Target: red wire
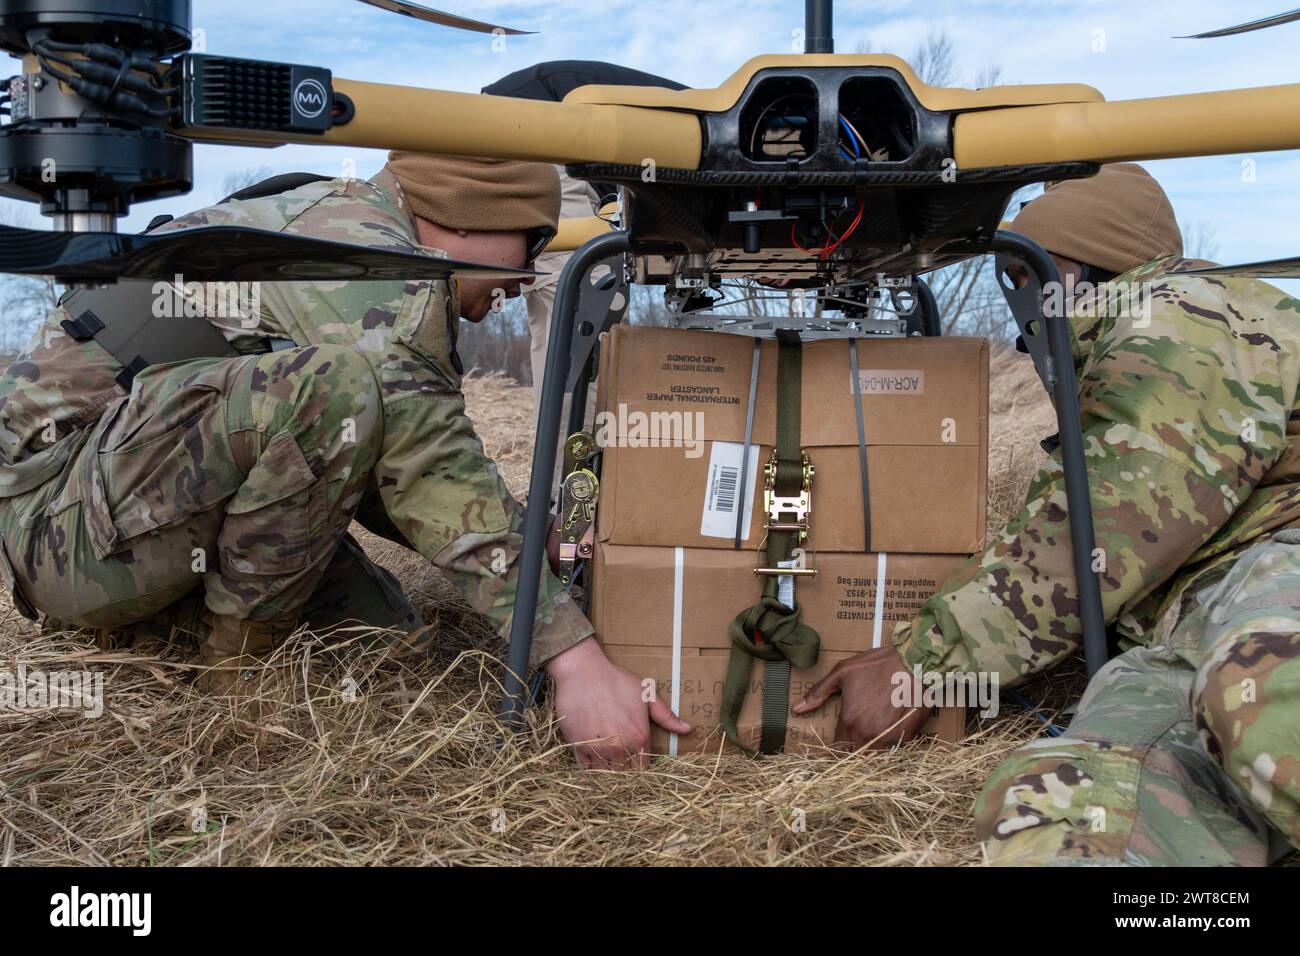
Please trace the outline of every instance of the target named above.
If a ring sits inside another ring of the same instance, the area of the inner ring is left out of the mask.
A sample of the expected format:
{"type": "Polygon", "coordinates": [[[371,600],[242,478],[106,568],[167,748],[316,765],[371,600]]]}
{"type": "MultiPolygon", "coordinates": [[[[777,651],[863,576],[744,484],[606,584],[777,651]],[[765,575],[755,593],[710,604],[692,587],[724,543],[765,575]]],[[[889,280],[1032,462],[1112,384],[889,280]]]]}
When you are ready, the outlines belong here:
{"type": "Polygon", "coordinates": [[[821,253],[821,258],[828,258],[830,254],[850,237],[859,225],[863,217],[865,207],[860,202],[858,211],[853,221],[847,231],[833,244],[824,248],[821,253]]]}
{"type": "Polygon", "coordinates": [[[800,245],[796,237],[796,231],[798,223],[798,219],[792,222],[791,233],[791,241],[794,246],[801,251],[808,252],[819,252],[822,250],[814,250],[808,249],[800,245]]]}
{"type": "Polygon", "coordinates": [[[843,235],[837,238],[835,242],[819,249],[808,249],[799,244],[796,235],[798,220],[792,221],[791,236],[791,241],[794,246],[801,251],[809,253],[816,253],[823,259],[828,258],[830,254],[852,235],[861,222],[865,209],[863,205],[859,202],[857,214],[847,230],[843,235]]]}

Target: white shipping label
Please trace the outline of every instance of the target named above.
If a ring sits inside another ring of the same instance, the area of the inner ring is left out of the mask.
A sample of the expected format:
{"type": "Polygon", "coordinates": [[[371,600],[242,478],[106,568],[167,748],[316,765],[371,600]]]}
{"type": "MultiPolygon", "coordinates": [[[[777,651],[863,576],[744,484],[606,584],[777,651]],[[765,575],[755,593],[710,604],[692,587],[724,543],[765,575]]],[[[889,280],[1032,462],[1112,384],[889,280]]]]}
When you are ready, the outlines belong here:
{"type": "MultiPolygon", "coordinates": [[[[737,509],[740,505],[740,479],[745,447],[743,443],[713,441],[712,445],[700,532],[704,537],[735,538],[737,509]]],[[[755,445],[750,447],[748,475],[746,480],[743,519],[741,527],[742,539],[749,538],[753,506],[753,490],[756,485],[761,448],[755,445]]]]}
{"type": "MultiPolygon", "coordinates": [[[[861,395],[918,395],[925,393],[925,381],[924,370],[881,370],[859,369],[857,374],[861,395]]],[[[852,375],[850,375],[850,392],[854,392],[852,375]]]]}

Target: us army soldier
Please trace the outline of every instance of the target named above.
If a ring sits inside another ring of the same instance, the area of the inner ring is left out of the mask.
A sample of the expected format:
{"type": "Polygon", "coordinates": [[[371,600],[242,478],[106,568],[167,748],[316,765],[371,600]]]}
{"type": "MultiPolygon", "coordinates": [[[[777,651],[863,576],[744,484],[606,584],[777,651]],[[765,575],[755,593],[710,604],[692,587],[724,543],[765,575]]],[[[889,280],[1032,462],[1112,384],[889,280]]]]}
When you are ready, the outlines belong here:
{"type": "MultiPolygon", "coordinates": [[[[1023,209],[1012,226],[1051,252],[1066,280],[1112,280],[1076,297],[1070,312],[1105,619],[1123,652],[1093,678],[1064,737],[1034,741],[1011,757],[986,786],[976,811],[978,831],[995,863],[1264,864],[1288,846],[1300,846],[1300,565],[1300,303],[1260,280],[1172,275],[1187,265],[1172,208],[1158,185],[1139,165],[1108,165],[1095,178],[1058,184],[1023,209]]],[[[988,548],[895,632],[896,647],[861,655],[841,666],[809,694],[804,710],[842,690],[841,738],[854,745],[905,739],[924,715],[890,707],[890,678],[899,670],[996,674],[1007,687],[1074,654],[1082,640],[1061,461],[1058,452],[1045,460],[1031,485],[1025,506],[988,548]]]]}
{"type": "MultiPolygon", "coordinates": [[[[18,608],[65,624],[110,629],[166,615],[200,586],[205,607],[200,656],[208,689],[236,692],[312,607],[353,519],[414,549],[441,569],[475,607],[508,634],[524,520],[465,414],[455,342],[459,317],[479,322],[499,297],[518,294],[518,282],[334,281],[265,283],[252,316],[209,309],[208,319],[242,355],[146,366],[124,391],[121,364],[59,308],[0,380],[0,565],[18,608]],[[213,556],[196,571],[195,554],[213,556]]],[[[532,259],[557,226],[559,187],[553,166],[396,152],[373,180],[329,179],[256,199],[233,199],[162,225],[163,230],[237,225],[519,268],[532,259]]],[[[592,637],[592,627],[550,573],[541,586],[532,661],[554,678],[561,729],[586,766],[621,766],[642,760],[651,718],[677,733],[689,730],[660,703],[643,703],[640,680],[610,664],[592,637]]],[[[367,623],[394,627],[394,617],[367,623]]]]}

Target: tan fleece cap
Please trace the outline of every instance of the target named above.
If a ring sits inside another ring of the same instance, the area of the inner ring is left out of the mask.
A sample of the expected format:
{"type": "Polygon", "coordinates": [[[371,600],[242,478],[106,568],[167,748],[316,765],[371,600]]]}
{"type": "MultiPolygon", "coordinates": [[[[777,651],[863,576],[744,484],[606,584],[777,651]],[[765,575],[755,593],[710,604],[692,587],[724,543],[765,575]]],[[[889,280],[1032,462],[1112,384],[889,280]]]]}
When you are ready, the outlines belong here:
{"type": "Polygon", "coordinates": [[[1172,207],[1163,189],[1143,167],[1130,163],[1104,165],[1095,177],[1049,183],[1044,194],[1024,207],[1010,225],[1013,230],[1027,236],[1053,254],[1121,274],[1160,257],[1183,254],[1182,235],[1172,207]]]}
{"type": "Polygon", "coordinates": [[[560,187],[558,173],[553,165],[524,161],[439,155],[407,151],[393,151],[386,166],[398,180],[414,214],[446,228],[474,231],[524,231],[544,227],[557,228],[560,208],[560,187]]]}

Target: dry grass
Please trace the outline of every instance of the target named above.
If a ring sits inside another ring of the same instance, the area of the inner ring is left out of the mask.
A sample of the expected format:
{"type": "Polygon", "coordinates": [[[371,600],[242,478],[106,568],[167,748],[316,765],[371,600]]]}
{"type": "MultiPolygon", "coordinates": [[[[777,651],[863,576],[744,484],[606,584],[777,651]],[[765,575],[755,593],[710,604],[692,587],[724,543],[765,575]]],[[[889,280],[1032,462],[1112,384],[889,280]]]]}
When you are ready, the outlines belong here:
{"type": "MultiPolygon", "coordinates": [[[[396,571],[441,635],[433,658],[402,656],[349,634],[331,644],[303,634],[284,648],[259,705],[235,711],[192,690],[184,650],[162,644],[103,652],[82,635],[39,636],[5,604],[0,627],[0,669],[97,670],[106,674],[106,713],[93,721],[65,709],[0,713],[0,864],[232,865],[265,864],[968,864],[980,861],[970,826],[970,808],[979,784],[1010,749],[1039,732],[1031,716],[1005,712],[960,747],[911,746],[869,759],[783,757],[756,762],[719,754],[657,759],[649,771],[631,774],[583,773],[561,746],[547,710],[535,710],[531,732],[502,741],[493,717],[499,667],[487,654],[488,633],[418,556],[370,540],[376,558],[396,571]]],[[[1007,514],[1037,459],[1036,441],[1050,431],[1051,413],[1024,357],[997,355],[993,403],[992,520],[1007,514]]],[[[532,438],[531,393],[489,378],[468,383],[470,410],[512,489],[523,490],[532,438]]],[[[1081,684],[1077,670],[1027,688],[1053,714],[1081,684]]]]}

